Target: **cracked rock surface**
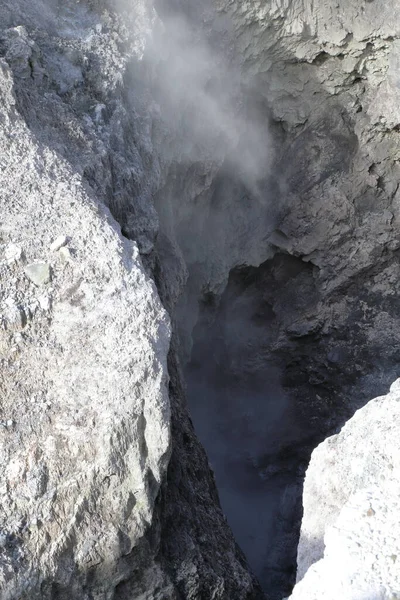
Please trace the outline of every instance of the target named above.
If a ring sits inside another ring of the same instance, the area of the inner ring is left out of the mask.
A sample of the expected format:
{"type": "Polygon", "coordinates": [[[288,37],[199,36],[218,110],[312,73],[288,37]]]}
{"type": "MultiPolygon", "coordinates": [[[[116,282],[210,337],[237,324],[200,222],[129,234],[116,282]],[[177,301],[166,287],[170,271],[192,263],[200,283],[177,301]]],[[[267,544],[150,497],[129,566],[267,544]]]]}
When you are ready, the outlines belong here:
{"type": "Polygon", "coordinates": [[[304,511],[298,554],[298,582],[290,599],[296,600],[324,598],[328,600],[336,598],[362,598],[397,599],[400,588],[400,569],[398,563],[400,552],[398,512],[400,482],[399,477],[400,469],[398,448],[400,407],[399,379],[391,387],[389,394],[371,401],[348,421],[339,434],[325,440],[313,453],[305,480],[303,497],[304,511]]]}
{"type": "Polygon", "coordinates": [[[146,88],[134,84],[143,51],[143,39],[151,29],[155,17],[151,6],[135,2],[126,18],[103,2],[21,2],[3,2],[0,8],[0,178],[0,362],[1,413],[0,418],[1,505],[0,510],[0,595],[3,600],[33,598],[49,600],[94,599],[262,598],[262,594],[234,540],[218,502],[214,480],[205,455],[194,434],[185,405],[179,370],[171,344],[170,318],[163,307],[150,271],[155,262],[153,248],[159,222],[151,199],[160,182],[160,157],[152,146],[152,120],[142,107],[150,108],[146,88]]]}
{"type": "Polygon", "coordinates": [[[108,210],[101,206],[70,165],[34,137],[17,110],[11,69],[2,57],[0,90],[2,111],[1,138],[1,293],[2,323],[0,338],[1,358],[1,419],[0,442],[2,467],[0,525],[2,540],[0,570],[1,597],[5,599],[28,597],[55,598],[67,592],[76,598],[85,597],[84,587],[91,581],[91,593],[107,599],[127,571],[120,561],[142,537],[152,519],[154,504],[170,455],[170,439],[167,358],[170,336],[169,318],[162,307],[154,284],[143,269],[136,243],[123,239],[108,210]],[[72,259],[67,264],[51,245],[58,234],[68,233],[72,259]]]}

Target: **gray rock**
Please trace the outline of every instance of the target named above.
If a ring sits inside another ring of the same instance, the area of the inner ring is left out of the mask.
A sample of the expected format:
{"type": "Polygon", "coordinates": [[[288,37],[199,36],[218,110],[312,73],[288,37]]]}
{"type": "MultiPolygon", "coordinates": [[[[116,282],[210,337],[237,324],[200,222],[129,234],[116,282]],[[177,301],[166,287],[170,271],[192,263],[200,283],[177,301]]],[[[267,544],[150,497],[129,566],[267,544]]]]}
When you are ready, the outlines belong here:
{"type": "Polygon", "coordinates": [[[395,597],[400,587],[400,570],[396,560],[400,553],[400,529],[398,520],[400,477],[400,455],[397,442],[400,438],[400,406],[399,379],[392,386],[389,394],[371,401],[349,421],[338,435],[329,438],[314,451],[306,476],[303,495],[304,513],[298,555],[298,582],[290,599],[295,600],[334,599],[338,596],[351,599],[361,597],[390,599],[395,597]]]}
{"type": "Polygon", "coordinates": [[[32,497],[36,499],[44,495],[46,491],[48,480],[48,471],[46,466],[41,463],[38,463],[27,473],[26,478],[26,484],[32,497]]]}
{"type": "Polygon", "coordinates": [[[71,250],[67,247],[64,246],[59,249],[58,253],[62,260],[63,261],[67,263],[72,261],[72,255],[71,250]]]}
{"type": "MultiPolygon", "coordinates": [[[[189,420],[176,353],[190,357],[191,337],[204,294],[211,294],[217,305],[233,269],[247,264],[257,268],[281,252],[293,260],[274,289],[261,289],[255,298],[271,303],[275,327],[266,344],[263,332],[248,341],[255,356],[250,373],[265,369],[265,356],[290,364],[303,357],[302,379],[329,388],[329,398],[313,395],[316,422],[321,435],[362,402],[371,388],[388,380],[396,368],[400,326],[398,309],[399,181],[398,3],[394,0],[367,2],[222,0],[206,3],[186,2],[191,26],[183,30],[165,18],[170,2],[159,2],[157,17],[152,3],[134,0],[123,14],[102,0],[69,3],[65,8],[40,0],[5,0],[0,7],[0,129],[2,240],[7,245],[29,230],[24,251],[28,257],[46,256],[55,230],[74,232],[75,263],[65,245],[58,251],[71,264],[54,266],[54,313],[51,319],[31,320],[20,359],[5,370],[5,410],[17,417],[19,440],[8,434],[2,457],[0,528],[24,519],[29,509],[22,475],[45,461],[49,468],[46,489],[32,477],[32,494],[40,508],[38,533],[34,540],[24,530],[17,539],[25,555],[19,564],[17,547],[0,566],[0,584],[5,597],[53,598],[55,592],[66,597],[177,598],[247,599],[261,595],[219,507],[213,476],[189,420]],[[170,349],[169,322],[152,277],[182,337],[170,349]],[[51,398],[52,411],[34,410],[28,399],[35,393],[51,398]],[[255,105],[254,125],[247,117],[255,105]]],[[[10,307],[18,327],[25,323],[14,307],[31,303],[26,279],[7,263],[1,273],[2,296],[18,292],[10,307]]],[[[50,268],[46,262],[30,264],[26,276],[38,286],[50,280],[50,268]]],[[[300,414],[310,396],[292,374],[292,388],[300,414]]],[[[12,352],[7,335],[1,338],[1,352],[12,352]]]]}
{"type": "MultiPolygon", "coordinates": [[[[94,28],[100,20],[93,3],[72,4],[65,12],[51,3],[36,1],[32,4],[13,2],[0,5],[0,28],[30,21],[26,30],[1,33],[1,46],[9,59],[0,59],[0,98],[2,109],[0,136],[2,212],[2,233],[16,240],[16,231],[30,231],[23,248],[27,257],[47,256],[54,231],[74,231],[74,261],[65,268],[54,260],[51,319],[39,318],[40,299],[33,301],[27,279],[41,286],[50,276],[48,263],[31,263],[25,274],[6,271],[0,282],[9,296],[29,307],[32,314],[18,358],[6,371],[2,409],[18,423],[15,434],[7,430],[2,462],[0,529],[34,514],[40,524],[33,534],[27,528],[16,526],[15,545],[7,560],[0,561],[0,585],[2,597],[12,599],[28,593],[33,600],[50,600],[55,593],[82,600],[89,594],[97,598],[121,597],[206,598],[237,600],[262,596],[220,508],[214,482],[205,453],[195,437],[188,415],[175,350],[170,353],[170,318],[162,306],[150,269],[154,265],[158,218],[151,199],[163,183],[161,150],[152,150],[160,131],[148,118],[148,89],[132,83],[125,91],[122,74],[143,55],[143,45],[154,24],[146,2],[134,2],[128,21],[111,10],[100,33],[94,28]],[[106,107],[97,123],[90,118],[98,103],[106,107]],[[29,68],[44,69],[45,79],[29,76],[29,68]],[[32,397],[46,398],[47,411],[41,402],[30,402],[32,397]],[[147,256],[145,270],[138,248],[147,256]]],[[[4,335],[4,353],[11,354],[9,335],[4,335]]]]}

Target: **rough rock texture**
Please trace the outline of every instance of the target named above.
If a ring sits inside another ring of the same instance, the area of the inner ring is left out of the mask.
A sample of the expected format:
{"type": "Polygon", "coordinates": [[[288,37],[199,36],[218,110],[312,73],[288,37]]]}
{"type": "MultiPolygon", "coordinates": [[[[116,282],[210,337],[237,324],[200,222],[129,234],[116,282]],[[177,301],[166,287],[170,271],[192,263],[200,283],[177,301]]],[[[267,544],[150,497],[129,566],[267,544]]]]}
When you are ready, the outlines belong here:
{"type": "Polygon", "coordinates": [[[204,198],[200,197],[180,233],[178,216],[175,223],[189,270],[189,284],[196,289],[196,279],[201,278],[200,291],[220,294],[227,281],[229,265],[221,269],[221,253],[214,249],[227,234],[221,231],[222,221],[227,229],[236,231],[235,244],[243,248],[242,254],[229,253],[233,258],[230,266],[249,264],[256,266],[278,252],[296,257],[301,278],[307,282],[288,283],[285,288],[308,287],[292,307],[276,293],[272,305],[280,323],[277,344],[288,357],[287,375],[307,343],[319,343],[320,355],[317,360],[302,362],[300,368],[305,377],[328,385],[337,364],[343,369],[346,381],[362,378],[354,403],[366,401],[375,382],[387,383],[396,376],[399,313],[395,299],[398,289],[399,209],[398,168],[400,115],[398,111],[397,23],[398,5],[381,1],[342,3],[327,1],[229,2],[221,0],[217,5],[233,24],[236,56],[241,57],[241,81],[270,123],[269,143],[273,159],[265,173],[263,190],[256,197],[236,184],[226,194],[220,180],[214,180],[205,213],[201,212],[204,198]],[[255,219],[265,233],[261,243],[256,226],[254,235],[259,253],[257,257],[242,240],[247,240],[246,228],[255,219]],[[243,207],[238,224],[233,219],[235,202],[243,207]],[[198,231],[200,221],[202,231],[188,240],[184,230],[198,231]]]}
{"type": "Polygon", "coordinates": [[[198,299],[211,294],[219,301],[233,267],[264,264],[262,274],[272,271],[265,279],[279,282],[279,293],[265,285],[261,299],[272,308],[276,330],[275,342],[260,349],[253,343],[255,363],[263,370],[259,355],[267,353],[282,366],[284,382],[301,404],[312,405],[317,428],[322,435],[344,421],[372,395],[380,393],[397,375],[400,314],[397,301],[399,274],[399,151],[398,72],[397,3],[385,1],[341,3],[326,0],[312,1],[240,2],[221,0],[215,3],[214,35],[220,27],[219,48],[225,57],[225,73],[240,73],[241,93],[234,89],[235,103],[230,103],[228,113],[240,123],[245,114],[245,123],[262,122],[261,138],[267,149],[255,172],[237,168],[236,156],[250,156],[250,163],[260,146],[252,136],[240,135],[235,147],[219,169],[204,171],[204,162],[196,160],[189,171],[185,162],[172,165],[173,175],[156,198],[163,234],[169,241],[168,249],[179,247],[174,265],[174,277],[184,279],[182,256],[189,273],[188,284],[177,312],[184,360],[190,356],[190,335],[198,317],[198,299]],[[230,54],[223,42],[231,40],[230,54]]]}
{"type": "Polygon", "coordinates": [[[2,210],[1,241],[1,458],[2,465],[0,527],[2,538],[0,572],[1,597],[5,600],[26,597],[85,597],[89,580],[92,597],[109,598],[127,571],[120,558],[131,551],[151,523],[154,504],[170,455],[170,414],[167,365],[170,333],[169,320],[159,300],[156,288],[143,269],[136,244],[121,237],[118,225],[85,187],[80,177],[46,145],[37,141],[16,110],[12,73],[5,60],[1,58],[1,206],[2,210]],[[71,256],[68,262],[49,246],[59,234],[67,234],[71,256]],[[10,247],[21,248],[11,260],[10,247]]]}
{"type": "Polygon", "coordinates": [[[303,501],[304,511],[298,554],[298,582],[290,599],[294,600],[323,598],[330,599],[342,598],[351,599],[392,599],[400,597],[400,540],[398,514],[400,483],[400,457],[398,449],[400,418],[400,379],[392,385],[388,395],[377,398],[358,411],[344,427],[339,434],[329,438],[314,450],[305,480],[303,501]]]}
{"type": "MultiPolygon", "coordinates": [[[[205,455],[195,436],[185,405],[177,354],[190,358],[192,332],[199,315],[199,301],[211,298],[218,316],[233,282],[251,321],[258,318],[259,334],[250,340],[246,331],[230,346],[226,344],[224,362],[239,379],[263,378],[272,363],[289,398],[296,436],[287,431],[291,446],[269,448],[256,474],[284,465],[295,473],[295,500],[300,494],[298,461],[314,444],[345,421],[376,390],[395,378],[399,360],[399,174],[398,7],[396,1],[218,0],[203,3],[172,0],[117,2],[102,0],[6,0],[0,5],[1,186],[1,295],[2,459],[1,548],[4,597],[71,598],[255,599],[261,594],[225,521],[205,455]],[[169,347],[169,325],[160,298],[178,332],[169,347]],[[245,350],[236,342],[247,339],[245,350]]],[[[285,540],[291,537],[300,512],[283,506],[285,540]]]]}
{"type": "Polygon", "coordinates": [[[124,14],[103,2],[21,2],[3,2],[0,8],[0,162],[1,166],[0,289],[1,426],[0,591],[1,599],[139,599],[256,598],[263,597],[231,533],[219,505],[214,480],[205,455],[194,434],[185,405],[174,349],[170,348],[170,320],[161,303],[150,269],[157,270],[157,256],[153,250],[159,223],[151,199],[160,185],[162,153],[153,147],[159,119],[151,118],[152,108],[142,59],[144,40],[157,18],[150,4],[137,2],[124,14]]]}
{"type": "MultiPolygon", "coordinates": [[[[400,151],[398,85],[399,6],[397,2],[311,0],[264,2],[216,1],[219,18],[224,19],[235,48],[230,69],[239,70],[245,101],[241,104],[239,114],[250,112],[249,104],[269,127],[264,139],[269,149],[263,176],[258,175],[255,186],[226,160],[208,188],[182,207],[181,199],[187,188],[187,179],[170,181],[171,193],[166,194],[172,210],[165,232],[177,240],[190,274],[181,310],[184,359],[191,351],[188,336],[195,322],[193,362],[200,372],[193,384],[211,372],[243,389],[243,398],[251,398],[254,382],[265,382],[256,392],[272,400],[268,390],[274,386],[268,370],[277,369],[289,410],[292,431],[287,430],[287,410],[276,437],[276,449],[270,449],[269,424],[265,423],[265,448],[259,447],[256,468],[261,478],[278,463],[292,470],[293,480],[299,483],[306,456],[328,434],[334,433],[368,399],[382,393],[399,374],[400,315],[399,308],[399,155],[400,151]]],[[[224,433],[246,420],[251,413],[255,430],[261,429],[259,417],[267,412],[266,404],[253,413],[251,400],[238,404],[233,390],[231,404],[221,400],[229,417],[224,433]]],[[[207,382],[202,397],[197,400],[198,428],[207,420],[207,382]]],[[[289,520],[300,522],[300,485],[295,510],[286,512],[281,538],[289,520]]],[[[248,472],[255,467],[244,451],[240,463],[248,472]]],[[[216,449],[218,423],[208,436],[216,449]]],[[[238,140],[237,153],[246,156],[243,137],[238,140]]],[[[272,551],[274,566],[281,559],[272,551]]],[[[232,445],[232,454],[237,446],[237,437],[232,445]]],[[[160,211],[161,228],[165,219],[160,211]]]]}

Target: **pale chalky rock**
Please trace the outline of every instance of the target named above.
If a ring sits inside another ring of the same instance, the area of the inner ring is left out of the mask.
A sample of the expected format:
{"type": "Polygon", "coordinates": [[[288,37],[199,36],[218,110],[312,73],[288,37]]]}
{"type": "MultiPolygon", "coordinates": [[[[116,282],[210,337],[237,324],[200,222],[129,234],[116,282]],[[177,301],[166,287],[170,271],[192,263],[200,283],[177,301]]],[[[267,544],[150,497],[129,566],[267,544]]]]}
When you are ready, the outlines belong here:
{"type": "Polygon", "coordinates": [[[59,249],[58,253],[61,258],[62,261],[66,263],[71,262],[72,258],[71,250],[68,247],[64,246],[59,249]]]}
{"type": "MultiPolygon", "coordinates": [[[[0,130],[0,156],[7,159],[0,173],[1,234],[8,237],[19,231],[30,232],[23,249],[31,261],[24,269],[6,271],[0,282],[1,296],[8,294],[4,310],[19,316],[18,327],[24,324],[17,301],[26,306],[37,305],[43,311],[32,312],[32,320],[25,323],[26,342],[16,347],[7,329],[1,339],[1,356],[8,361],[2,380],[2,410],[7,419],[0,432],[0,530],[4,540],[0,565],[0,598],[14,600],[27,594],[34,599],[53,599],[56,586],[67,598],[87,598],[86,590],[90,578],[91,595],[99,599],[111,598],[117,585],[131,573],[126,557],[139,545],[152,524],[156,498],[167,470],[171,442],[167,363],[170,335],[169,317],[161,305],[154,283],[144,270],[135,242],[122,239],[108,210],[97,205],[74,170],[49,147],[39,147],[36,139],[14,108],[13,75],[5,60],[0,58],[0,100],[3,115],[0,130]],[[28,280],[40,287],[50,280],[50,264],[34,260],[48,251],[49,232],[56,230],[60,221],[76,233],[74,244],[81,257],[75,270],[59,269],[53,279],[51,320],[46,318],[51,299],[46,293],[34,298],[28,280]],[[30,402],[33,397],[46,397],[46,405],[30,402]],[[74,211],[65,211],[66,202],[74,205],[74,211]],[[15,201],[23,195],[23,206],[15,201]]],[[[148,549],[149,569],[153,551],[148,549]]]]}
{"type": "Polygon", "coordinates": [[[54,240],[50,246],[50,250],[54,252],[58,250],[64,246],[68,243],[68,237],[65,235],[60,235],[54,240]]]}
{"type": "Polygon", "coordinates": [[[399,379],[388,394],[371,401],[348,421],[339,434],[329,438],[313,452],[305,480],[303,498],[304,512],[298,554],[298,581],[290,600],[336,600],[340,598],[351,600],[371,599],[378,600],[392,600],[400,595],[400,522],[398,517],[400,509],[400,402],[399,379]]]}
{"type": "Polygon", "coordinates": [[[21,259],[22,255],[22,250],[20,247],[15,244],[11,243],[6,248],[4,254],[6,261],[10,263],[19,261],[21,259]]]}

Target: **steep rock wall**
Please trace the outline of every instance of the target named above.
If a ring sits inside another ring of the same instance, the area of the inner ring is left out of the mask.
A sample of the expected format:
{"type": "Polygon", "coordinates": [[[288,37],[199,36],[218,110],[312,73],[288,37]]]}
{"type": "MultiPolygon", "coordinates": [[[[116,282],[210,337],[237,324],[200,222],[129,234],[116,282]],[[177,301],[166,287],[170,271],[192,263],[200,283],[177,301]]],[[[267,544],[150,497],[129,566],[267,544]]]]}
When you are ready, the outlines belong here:
{"type": "MultiPolygon", "coordinates": [[[[229,459],[248,474],[256,468],[259,482],[275,464],[292,471],[299,501],[306,454],[329,433],[334,432],[372,396],[383,392],[398,375],[399,319],[399,222],[398,51],[398,7],[395,3],[373,2],[339,3],[329,2],[216,2],[215,22],[224,22],[234,50],[230,56],[230,72],[240,73],[241,89],[238,93],[237,117],[251,124],[253,114],[263,123],[268,155],[254,179],[234,168],[228,156],[207,189],[188,199],[186,178],[176,177],[165,191],[170,213],[167,230],[161,215],[161,228],[178,243],[189,271],[188,284],[177,310],[184,347],[180,353],[184,360],[189,357],[191,328],[198,322],[190,371],[193,415],[206,443],[208,438],[214,464],[221,463],[221,477],[228,500],[233,488],[227,483],[226,449],[221,440],[234,439],[229,459]],[[237,432],[262,430],[257,415],[265,415],[273,398],[282,398],[283,428],[270,437],[265,423],[265,447],[251,440],[240,458],[237,432]],[[219,381],[219,394],[210,389],[209,380],[219,381]],[[206,425],[211,411],[217,417],[211,426],[206,425]],[[259,454],[257,461],[251,451],[255,445],[259,454]],[[264,406],[256,399],[265,394],[264,406]],[[286,418],[293,427],[288,433],[286,418]],[[232,284],[226,287],[230,272],[232,284]],[[277,378],[279,393],[274,391],[277,378]]],[[[292,533],[286,522],[300,521],[300,508],[285,510],[277,537],[281,542],[292,533]]],[[[270,573],[283,559],[274,545],[265,564],[270,573]]],[[[247,139],[239,136],[234,154],[246,156],[247,139]]],[[[232,486],[237,486],[239,478],[232,475],[232,486]]]]}
{"type": "MultiPolygon", "coordinates": [[[[191,3],[157,2],[158,15],[145,3],[116,7],[112,2],[21,2],[2,2],[0,48],[4,71],[4,163],[14,174],[5,176],[4,193],[12,209],[3,242],[4,292],[4,353],[27,346],[20,364],[29,366],[40,390],[54,387],[54,397],[64,397],[74,382],[89,395],[88,374],[70,348],[81,339],[99,382],[96,397],[103,398],[111,421],[116,440],[134,454],[119,471],[122,498],[116,500],[106,474],[103,479],[119,517],[113,528],[115,544],[109,553],[103,546],[87,560],[78,551],[84,541],[72,522],[70,539],[63,538],[70,512],[75,516],[76,494],[72,490],[65,501],[49,497],[50,511],[62,503],[59,524],[44,527],[40,543],[48,545],[42,558],[23,561],[22,546],[31,544],[24,493],[40,498],[53,474],[29,444],[43,441],[47,430],[34,428],[21,443],[34,475],[22,470],[4,505],[5,588],[11,597],[17,593],[56,598],[93,594],[99,597],[250,598],[261,594],[224,520],[204,453],[196,440],[185,406],[176,353],[190,357],[192,330],[198,318],[198,299],[211,292],[218,302],[233,268],[244,264],[258,267],[279,253],[306,267],[278,271],[274,261],[266,283],[278,281],[284,298],[265,293],[275,318],[276,339],[249,370],[262,372],[272,353],[283,361],[284,381],[302,407],[310,396],[320,436],[335,427],[394,375],[397,368],[398,318],[398,120],[396,3],[368,2],[220,2],[198,7],[191,3]],[[44,325],[26,319],[25,301],[32,304],[24,267],[38,259],[50,266],[53,280],[33,302],[44,325]],[[150,278],[154,277],[163,302],[181,330],[169,354],[171,441],[166,390],[167,321],[150,278]],[[120,316],[110,334],[98,329],[107,278],[118,292],[103,310],[120,316]],[[100,248],[87,258],[87,243],[59,226],[69,194],[73,196],[68,209],[73,231],[87,228],[93,250],[98,237],[100,248]],[[133,356],[143,356],[140,371],[119,355],[118,332],[140,342],[133,356]],[[124,391],[106,377],[110,352],[124,364],[124,391]],[[62,232],[71,238],[57,259],[64,257],[65,268],[48,254],[49,243],[62,232]],[[53,357],[35,357],[46,336],[61,336],[53,357]],[[33,180],[18,187],[13,177],[20,161],[33,180]],[[85,205],[108,206],[112,215],[87,216],[85,205]],[[75,279],[74,250],[81,263],[88,284],[75,279]],[[143,503],[131,498],[134,477],[142,483],[143,503]],[[20,236],[28,221],[40,250],[20,236]],[[66,372],[53,364],[57,351],[69,357],[66,372]],[[8,532],[8,514],[14,511],[14,500],[21,518],[8,532]],[[60,199],[53,190],[57,178],[67,182],[60,199]],[[87,312],[95,323],[93,332],[84,338],[87,312]],[[188,277],[188,284],[179,308],[174,308],[188,277]],[[137,378],[140,391],[129,394],[137,378]],[[32,214],[45,216],[30,225],[32,214]],[[16,218],[18,196],[24,200],[16,218]],[[15,134],[25,140],[18,149],[15,134]],[[60,532],[60,546],[51,545],[60,532]],[[52,221],[51,205],[59,216],[52,221]],[[14,285],[21,291],[13,300],[14,285]]],[[[34,394],[30,391],[15,403],[16,414],[4,417],[5,470],[18,423],[34,394]]],[[[94,473],[82,498],[90,495],[106,471],[89,456],[94,473]]],[[[13,405],[20,375],[7,369],[6,379],[13,405]]],[[[99,533],[110,527],[111,517],[101,503],[99,533]]],[[[68,469],[84,479],[86,470],[76,457],[68,469]]],[[[70,409],[58,417],[71,438],[70,409]]],[[[113,451],[98,438],[99,452],[106,462],[113,451]]],[[[81,519],[91,519],[92,505],[83,503],[81,519]]],[[[98,430],[84,436],[85,453],[98,430]]],[[[86,411],[77,427],[86,430],[86,411]]],[[[62,468],[58,454],[51,469],[62,468]]]]}
{"type": "Polygon", "coordinates": [[[1,502],[1,597],[7,599],[30,597],[50,598],[85,597],[89,585],[92,597],[109,598],[127,571],[123,559],[144,535],[153,518],[154,504],[163,480],[171,450],[167,360],[171,327],[154,285],[142,266],[136,243],[123,239],[116,223],[70,165],[31,133],[17,109],[11,69],[1,58],[1,147],[2,163],[1,186],[1,308],[1,459],[2,463],[1,502]]]}
{"type": "MultiPolygon", "coordinates": [[[[0,9],[2,191],[1,195],[1,348],[2,436],[1,579],[1,598],[119,598],[254,598],[263,597],[226,523],[204,451],[196,440],[186,409],[175,349],[170,347],[170,324],[153,281],[159,262],[154,247],[159,222],[151,200],[165,177],[167,161],[156,141],[169,132],[151,99],[148,65],[143,62],[143,48],[158,19],[150,5],[138,2],[127,11],[102,2],[21,2],[3,3],[0,9]]],[[[166,307],[171,283],[156,276],[166,307]]],[[[182,283],[184,268],[179,267],[177,294],[182,283]]]]}
{"type": "MultiPolygon", "coordinates": [[[[240,174],[235,178],[228,169],[228,182],[223,168],[208,192],[182,208],[180,200],[185,193],[178,180],[170,197],[175,232],[190,272],[187,295],[198,296],[202,291],[220,294],[226,283],[230,269],[240,264],[258,265],[278,251],[288,253],[315,266],[314,276],[318,299],[304,312],[284,315],[286,332],[290,327],[299,338],[319,329],[323,338],[350,328],[353,348],[359,348],[362,336],[364,346],[371,349],[371,359],[364,360],[370,374],[367,386],[380,379],[389,381],[395,377],[396,352],[396,323],[399,317],[392,301],[397,279],[399,238],[398,233],[399,206],[398,173],[399,142],[398,133],[396,3],[359,1],[350,5],[329,2],[257,3],[218,2],[217,7],[233,27],[231,32],[243,87],[269,123],[268,134],[264,139],[269,148],[264,173],[255,179],[263,184],[255,193],[240,174]],[[372,357],[378,354],[383,359],[372,365],[372,357]],[[178,216],[186,210],[184,221],[178,216]],[[230,231],[232,242],[226,244],[230,231]]],[[[353,372],[367,377],[359,360],[355,357],[353,372]]],[[[185,306],[196,312],[196,300],[185,298],[185,306]]],[[[338,346],[327,351],[340,352],[338,346]]]]}
{"type": "Polygon", "coordinates": [[[304,484],[304,514],[298,553],[298,581],[291,598],[295,599],[308,598],[396,598],[400,590],[398,513],[399,474],[400,470],[398,446],[399,432],[399,380],[391,386],[389,395],[377,398],[358,411],[343,428],[339,434],[327,439],[313,453],[304,484]]]}

